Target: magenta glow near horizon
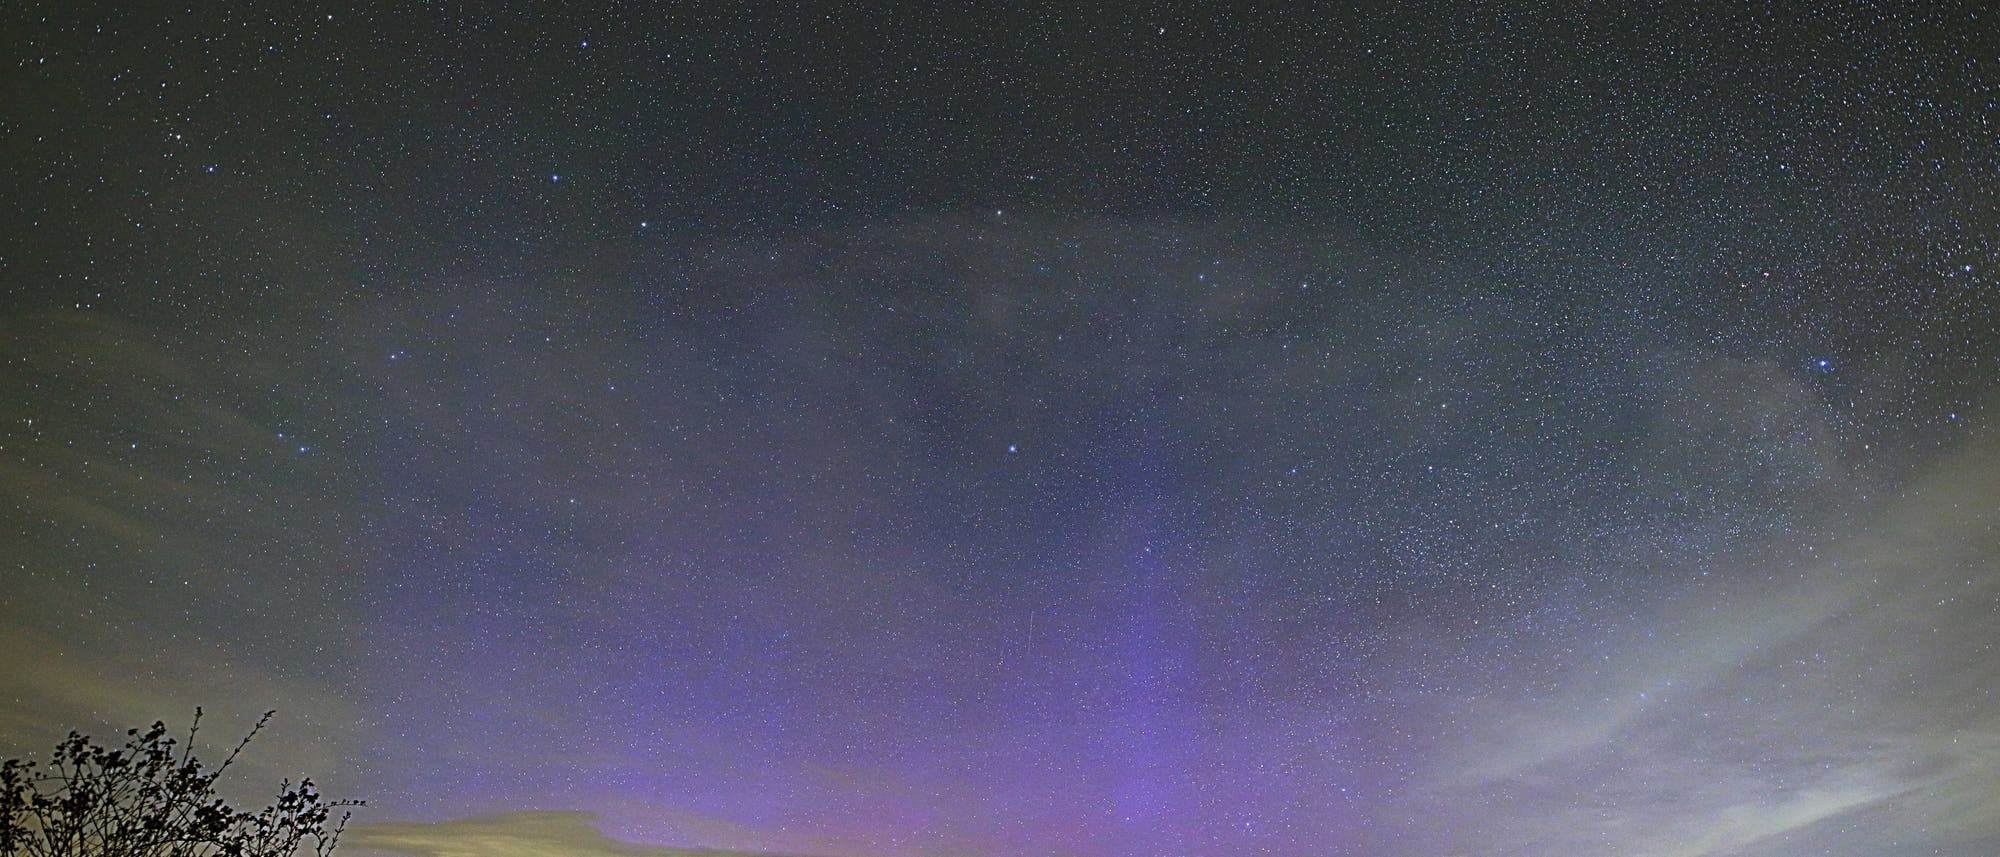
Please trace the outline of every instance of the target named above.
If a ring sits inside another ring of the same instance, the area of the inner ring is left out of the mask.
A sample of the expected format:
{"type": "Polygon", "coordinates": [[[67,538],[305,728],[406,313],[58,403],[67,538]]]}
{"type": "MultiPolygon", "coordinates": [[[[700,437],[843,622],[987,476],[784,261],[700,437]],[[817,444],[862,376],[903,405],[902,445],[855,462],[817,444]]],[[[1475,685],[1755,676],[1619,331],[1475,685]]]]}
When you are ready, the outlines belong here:
{"type": "Polygon", "coordinates": [[[835,857],[1807,857],[1990,857],[1999,850],[2000,443],[1993,422],[2000,338],[1987,10],[1617,8],[1507,3],[1475,10],[997,9],[821,4],[807,11],[547,6],[120,13],[24,5],[0,21],[25,98],[3,99],[0,221],[0,754],[40,753],[71,727],[99,733],[207,709],[204,743],[280,709],[242,760],[240,789],[309,773],[328,795],[368,798],[341,847],[363,857],[673,857],[687,849],[835,857]]]}

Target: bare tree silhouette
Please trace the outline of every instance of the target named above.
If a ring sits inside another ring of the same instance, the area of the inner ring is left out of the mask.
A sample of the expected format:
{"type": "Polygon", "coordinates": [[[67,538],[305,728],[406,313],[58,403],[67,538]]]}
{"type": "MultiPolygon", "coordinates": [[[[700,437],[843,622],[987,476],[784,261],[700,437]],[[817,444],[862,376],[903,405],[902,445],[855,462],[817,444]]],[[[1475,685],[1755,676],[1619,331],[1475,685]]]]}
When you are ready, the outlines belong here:
{"type": "Polygon", "coordinates": [[[202,713],[198,707],[184,744],[168,736],[163,721],[145,730],[130,729],[123,747],[101,746],[74,730],[57,747],[46,765],[16,758],[0,762],[0,857],[293,857],[309,845],[313,857],[327,857],[334,849],[350,813],[332,819],[333,810],[362,805],[361,801],[323,799],[310,779],[281,783],[276,801],[257,812],[238,811],[216,796],[213,785],[276,712],[267,712],[221,763],[209,770],[193,753],[202,713]]]}

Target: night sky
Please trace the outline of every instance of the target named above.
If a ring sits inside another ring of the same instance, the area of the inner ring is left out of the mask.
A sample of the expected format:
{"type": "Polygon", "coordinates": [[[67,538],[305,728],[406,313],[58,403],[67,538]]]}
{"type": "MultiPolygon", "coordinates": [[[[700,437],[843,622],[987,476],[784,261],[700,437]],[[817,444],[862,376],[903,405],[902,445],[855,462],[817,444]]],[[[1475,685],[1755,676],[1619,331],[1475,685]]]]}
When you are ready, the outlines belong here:
{"type": "Polygon", "coordinates": [[[1488,3],[975,5],[513,2],[152,4],[0,0],[0,754],[41,754],[70,727],[101,734],[206,708],[204,745],[223,750],[266,708],[280,711],[234,779],[251,800],[300,772],[369,804],[341,848],[357,857],[671,857],[695,849],[850,857],[1994,857],[2000,844],[2000,10],[1983,3],[1488,3]]]}

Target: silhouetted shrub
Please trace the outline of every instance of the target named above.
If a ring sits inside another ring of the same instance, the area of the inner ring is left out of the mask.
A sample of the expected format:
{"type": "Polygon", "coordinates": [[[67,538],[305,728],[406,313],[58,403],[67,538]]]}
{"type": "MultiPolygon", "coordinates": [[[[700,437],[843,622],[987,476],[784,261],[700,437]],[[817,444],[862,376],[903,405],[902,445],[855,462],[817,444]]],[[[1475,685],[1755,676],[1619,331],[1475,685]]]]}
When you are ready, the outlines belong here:
{"type": "Polygon", "coordinates": [[[131,729],[122,748],[105,747],[74,731],[58,745],[47,765],[12,758],[0,763],[0,857],[294,857],[309,841],[314,857],[327,857],[335,847],[349,814],[331,820],[333,809],[361,805],[361,801],[327,801],[320,796],[310,779],[281,783],[276,802],[255,813],[236,810],[214,794],[214,784],[276,712],[266,713],[220,764],[207,770],[192,752],[202,713],[197,708],[184,745],[167,736],[165,724],[157,721],[146,731],[131,729]]]}

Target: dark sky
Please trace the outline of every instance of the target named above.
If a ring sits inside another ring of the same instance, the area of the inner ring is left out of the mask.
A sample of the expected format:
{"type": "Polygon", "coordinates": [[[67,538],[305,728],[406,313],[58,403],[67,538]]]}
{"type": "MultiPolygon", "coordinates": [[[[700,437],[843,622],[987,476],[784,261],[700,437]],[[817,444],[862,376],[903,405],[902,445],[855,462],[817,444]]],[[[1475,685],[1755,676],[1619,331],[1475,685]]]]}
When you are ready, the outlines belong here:
{"type": "Polygon", "coordinates": [[[1677,4],[1058,4],[294,3],[100,4],[15,0],[0,10],[0,754],[40,753],[72,726],[98,732],[206,710],[218,747],[268,707],[281,712],[246,760],[244,795],[300,771],[370,804],[341,850],[413,857],[672,857],[685,848],[852,857],[1544,857],[1992,857],[2000,843],[2000,14],[1977,3],[1677,4]]]}

